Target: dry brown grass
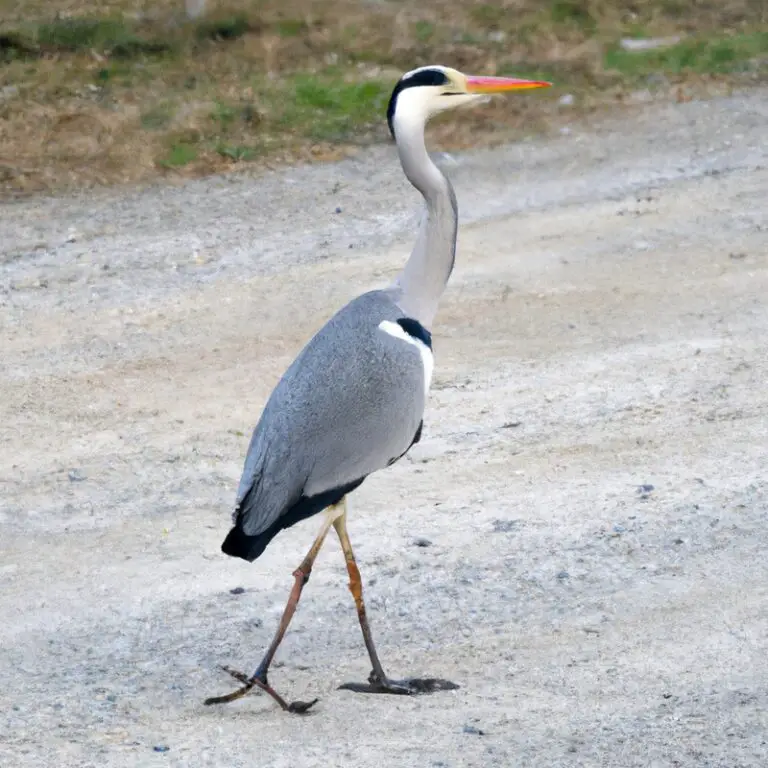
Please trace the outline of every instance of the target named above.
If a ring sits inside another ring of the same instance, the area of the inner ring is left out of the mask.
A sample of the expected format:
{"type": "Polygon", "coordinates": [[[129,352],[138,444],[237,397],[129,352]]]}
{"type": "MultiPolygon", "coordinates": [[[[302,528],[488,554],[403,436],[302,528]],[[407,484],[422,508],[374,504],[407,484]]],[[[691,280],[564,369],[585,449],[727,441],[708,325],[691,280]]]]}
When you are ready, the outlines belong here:
{"type": "Polygon", "coordinates": [[[337,157],[353,145],[386,138],[382,112],[391,86],[403,70],[436,61],[474,72],[548,76],[559,88],[497,102],[434,129],[444,145],[454,147],[512,136],[521,130],[537,131],[565,114],[566,119],[621,100],[638,89],[683,87],[700,91],[761,80],[768,54],[768,4],[763,0],[511,0],[496,3],[431,0],[418,5],[372,0],[225,0],[209,3],[209,12],[203,22],[186,22],[182,0],[4,0],[0,17],[0,39],[7,34],[0,64],[0,191],[10,194],[152,179],[160,175],[196,175],[238,167],[247,162],[267,163],[337,157]],[[701,41],[655,60],[634,56],[610,56],[622,36],[665,36],[675,34],[701,41]],[[70,24],[83,19],[110,20],[111,27],[86,33],[70,24]],[[574,106],[557,106],[565,92],[577,95],[574,106]],[[148,43],[167,48],[165,52],[139,50],[148,43]]]}

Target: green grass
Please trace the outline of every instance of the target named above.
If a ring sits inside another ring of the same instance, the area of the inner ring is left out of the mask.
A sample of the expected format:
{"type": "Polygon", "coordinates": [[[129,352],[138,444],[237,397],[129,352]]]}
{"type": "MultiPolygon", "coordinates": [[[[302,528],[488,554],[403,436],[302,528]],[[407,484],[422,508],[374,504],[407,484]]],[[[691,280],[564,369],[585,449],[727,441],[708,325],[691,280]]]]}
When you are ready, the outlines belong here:
{"type": "Polygon", "coordinates": [[[229,144],[220,142],[216,144],[215,150],[220,156],[228,159],[234,162],[243,162],[254,161],[263,155],[263,149],[252,146],[229,144]]]}
{"type": "Polygon", "coordinates": [[[221,130],[226,131],[236,120],[238,116],[238,111],[236,107],[222,102],[217,102],[210,116],[219,126],[221,130]]]}
{"type": "Polygon", "coordinates": [[[346,82],[336,75],[318,75],[300,74],[293,77],[287,96],[283,92],[282,112],[279,122],[295,131],[308,133],[315,140],[338,140],[346,138],[356,130],[368,124],[380,121],[390,93],[390,86],[379,81],[355,82],[346,82]]]}
{"type": "Polygon", "coordinates": [[[557,25],[565,25],[572,26],[591,34],[598,25],[590,10],[590,0],[553,0],[550,4],[550,16],[553,23],[557,25]]]}
{"type": "Polygon", "coordinates": [[[145,54],[165,53],[171,46],[166,42],[145,39],[136,34],[129,24],[121,19],[72,18],[62,19],[39,25],[36,30],[34,40],[41,48],[75,52],[95,50],[106,51],[116,58],[130,58],[145,54]]]}
{"type": "Polygon", "coordinates": [[[724,74],[747,71],[752,66],[768,65],[768,31],[733,35],[721,38],[684,40],[670,47],[634,52],[626,51],[616,46],[605,52],[604,65],[606,69],[638,78],[658,73],[672,74],[697,73],[711,73],[724,74]]]}
{"type": "Polygon", "coordinates": [[[207,39],[216,40],[233,40],[243,36],[252,28],[248,18],[244,13],[238,13],[218,19],[210,20],[202,20],[197,23],[195,33],[197,38],[201,40],[207,39]]]}
{"type": "Polygon", "coordinates": [[[189,22],[179,0],[0,0],[0,92],[9,85],[14,98],[0,99],[0,154],[4,155],[0,195],[153,178],[170,168],[189,176],[214,172],[249,162],[287,162],[294,158],[317,160],[341,156],[350,145],[386,139],[386,102],[400,72],[437,61],[471,73],[506,74],[550,80],[557,86],[550,91],[510,96],[433,126],[435,138],[446,148],[482,144],[485,140],[580,117],[604,106],[612,108],[660,73],[658,98],[678,97],[680,88],[715,93],[724,86],[768,83],[768,0],[517,0],[513,2],[426,0],[403,15],[403,2],[362,3],[357,0],[225,0],[210,2],[207,16],[189,22]],[[649,51],[626,52],[617,43],[623,38],[652,38],[680,35],[678,45],[649,51]],[[100,150],[94,157],[93,142],[83,142],[84,125],[107,125],[96,139],[100,150]],[[566,110],[557,104],[564,92],[575,96],[566,110]]]}
{"type": "Polygon", "coordinates": [[[414,26],[414,34],[417,40],[421,43],[428,43],[435,33],[435,26],[431,22],[420,20],[414,26]]]}
{"type": "Polygon", "coordinates": [[[307,32],[308,30],[308,26],[304,21],[295,19],[286,19],[282,20],[279,20],[275,23],[274,28],[278,35],[285,38],[297,37],[307,32]]]}
{"type": "Polygon", "coordinates": [[[175,143],[170,149],[167,155],[158,162],[161,167],[172,169],[182,167],[196,160],[198,156],[198,152],[197,148],[187,143],[175,143]]]}

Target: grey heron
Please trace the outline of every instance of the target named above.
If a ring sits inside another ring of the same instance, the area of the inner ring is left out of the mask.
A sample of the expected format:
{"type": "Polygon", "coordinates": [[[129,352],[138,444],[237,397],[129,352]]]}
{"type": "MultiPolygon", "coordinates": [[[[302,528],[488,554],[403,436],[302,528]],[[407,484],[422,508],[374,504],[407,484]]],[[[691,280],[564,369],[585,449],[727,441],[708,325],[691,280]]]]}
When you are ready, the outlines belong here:
{"type": "Polygon", "coordinates": [[[286,712],[304,713],[317,701],[288,703],[268,682],[269,666],[293,616],[316,557],[332,525],[339,537],[363,636],[372,667],[367,683],[345,683],[341,688],[358,692],[404,694],[430,693],[459,687],[445,679],[389,679],[379,659],[366,615],[361,578],[347,531],[346,498],[367,476],[396,462],[420,439],[433,366],[430,328],[454,265],[458,219],[457,201],[451,183],[430,159],[425,144],[425,124],[435,114],[503,92],[544,87],[550,83],[515,78],[470,76],[444,66],[425,66],[404,74],[394,88],[386,115],[404,173],[426,202],[426,211],[413,250],[402,271],[389,286],[361,294],[338,311],[303,348],[273,390],[252,435],[236,499],[232,527],[222,545],[223,553],[254,562],[278,533],[315,514],[324,513],[321,528],[304,560],[293,573],[295,581],[275,636],[252,676],[224,667],[242,686],[231,694],[207,699],[206,705],[233,701],[255,687],[269,694],[286,712]]]}

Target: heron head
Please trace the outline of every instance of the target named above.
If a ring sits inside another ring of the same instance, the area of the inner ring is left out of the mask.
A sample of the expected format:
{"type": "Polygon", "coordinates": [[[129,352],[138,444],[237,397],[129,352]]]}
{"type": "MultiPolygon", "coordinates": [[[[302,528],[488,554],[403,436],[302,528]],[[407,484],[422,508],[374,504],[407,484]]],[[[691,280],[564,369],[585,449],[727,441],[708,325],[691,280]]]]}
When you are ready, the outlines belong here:
{"type": "Polygon", "coordinates": [[[437,65],[410,70],[402,76],[392,92],[387,110],[387,118],[390,133],[395,137],[395,120],[420,121],[423,125],[432,117],[446,110],[464,106],[487,99],[490,94],[527,90],[534,88],[546,88],[553,84],[538,80],[523,80],[513,77],[490,77],[464,74],[455,69],[437,65]]]}
{"type": "Polygon", "coordinates": [[[548,82],[505,77],[473,76],[464,74],[454,69],[438,65],[417,68],[404,74],[395,86],[388,105],[387,117],[391,135],[395,137],[395,123],[404,120],[409,122],[418,121],[423,125],[434,115],[447,110],[487,99],[489,95],[519,90],[548,87],[552,84],[548,82]]]}

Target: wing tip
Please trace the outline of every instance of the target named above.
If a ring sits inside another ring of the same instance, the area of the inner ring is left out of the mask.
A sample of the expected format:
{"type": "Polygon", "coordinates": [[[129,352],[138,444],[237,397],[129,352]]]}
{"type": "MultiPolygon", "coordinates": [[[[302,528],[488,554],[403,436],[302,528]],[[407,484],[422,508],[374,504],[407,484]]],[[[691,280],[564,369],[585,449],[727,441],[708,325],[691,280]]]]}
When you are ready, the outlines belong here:
{"type": "Polygon", "coordinates": [[[260,556],[264,551],[272,536],[266,532],[255,535],[248,535],[236,524],[228,533],[221,546],[221,551],[228,556],[237,557],[252,562],[260,556]]]}

